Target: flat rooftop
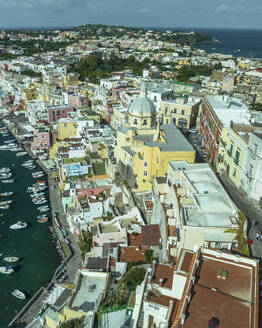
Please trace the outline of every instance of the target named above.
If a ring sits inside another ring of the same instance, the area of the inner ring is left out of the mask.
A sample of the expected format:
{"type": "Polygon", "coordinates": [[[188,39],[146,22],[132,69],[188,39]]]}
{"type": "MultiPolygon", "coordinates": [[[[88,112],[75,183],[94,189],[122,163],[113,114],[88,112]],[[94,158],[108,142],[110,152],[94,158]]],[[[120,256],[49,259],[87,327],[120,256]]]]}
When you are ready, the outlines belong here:
{"type": "Polygon", "coordinates": [[[250,124],[250,120],[251,116],[248,110],[248,107],[243,103],[239,99],[226,96],[220,96],[216,95],[218,96],[207,96],[205,97],[213,109],[219,119],[225,127],[230,127],[230,122],[234,120],[234,123],[243,124],[250,124]]]}
{"type": "Polygon", "coordinates": [[[100,273],[95,273],[89,272],[91,273],[80,274],[78,283],[76,291],[71,302],[71,307],[79,308],[85,311],[93,310],[95,306],[97,301],[103,293],[105,289],[107,280],[107,275],[100,273]]]}

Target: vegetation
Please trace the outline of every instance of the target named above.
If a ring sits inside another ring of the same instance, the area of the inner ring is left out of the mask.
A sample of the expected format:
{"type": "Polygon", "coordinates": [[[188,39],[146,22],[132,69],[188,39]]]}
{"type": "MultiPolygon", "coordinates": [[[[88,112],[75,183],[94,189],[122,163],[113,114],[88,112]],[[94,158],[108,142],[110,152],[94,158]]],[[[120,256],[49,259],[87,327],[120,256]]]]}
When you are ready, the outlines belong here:
{"type": "Polygon", "coordinates": [[[124,279],[124,283],[129,289],[133,291],[136,289],[137,285],[140,285],[142,282],[144,278],[146,270],[143,268],[135,267],[128,271],[124,279]]]}
{"type": "Polygon", "coordinates": [[[81,256],[83,260],[84,258],[86,253],[90,252],[92,245],[92,236],[93,236],[91,232],[82,232],[82,234],[79,238],[79,242],[78,244],[81,251],[81,256]]]}
{"type": "Polygon", "coordinates": [[[256,104],[251,104],[250,107],[251,110],[255,111],[262,112],[262,103],[254,103],[256,104]]]}
{"type": "Polygon", "coordinates": [[[147,250],[145,251],[146,263],[151,264],[152,264],[153,260],[153,250],[147,250]]]}
{"type": "Polygon", "coordinates": [[[83,328],[84,326],[84,318],[80,318],[82,319],[74,319],[63,322],[62,323],[59,327],[60,328],[83,328]]]}
{"type": "Polygon", "coordinates": [[[30,69],[22,71],[21,72],[22,75],[26,75],[32,77],[42,77],[42,73],[33,71],[34,70],[28,70],[30,69]]]}
{"type": "Polygon", "coordinates": [[[99,162],[97,163],[93,163],[93,168],[95,176],[96,175],[104,175],[106,174],[105,163],[103,162],[99,162]]]}
{"type": "Polygon", "coordinates": [[[180,82],[187,82],[191,77],[200,76],[210,76],[212,73],[212,68],[205,65],[193,65],[191,66],[185,66],[181,68],[178,72],[177,80],[180,82]]]}
{"type": "Polygon", "coordinates": [[[244,225],[247,220],[247,218],[243,212],[241,211],[238,212],[239,222],[239,227],[236,238],[238,245],[237,249],[235,251],[239,253],[240,255],[249,256],[250,256],[250,254],[248,246],[247,241],[244,235],[244,225]]]}
{"type": "Polygon", "coordinates": [[[143,62],[136,61],[135,57],[131,55],[126,59],[118,58],[118,57],[110,59],[102,59],[101,56],[95,55],[91,55],[83,58],[76,64],[72,66],[71,70],[80,74],[80,79],[84,79],[84,78],[88,77],[89,81],[95,83],[99,83],[99,79],[107,77],[113,72],[120,71],[127,69],[131,69],[135,75],[141,75],[144,68],[148,68],[148,61],[141,61],[143,62]]]}

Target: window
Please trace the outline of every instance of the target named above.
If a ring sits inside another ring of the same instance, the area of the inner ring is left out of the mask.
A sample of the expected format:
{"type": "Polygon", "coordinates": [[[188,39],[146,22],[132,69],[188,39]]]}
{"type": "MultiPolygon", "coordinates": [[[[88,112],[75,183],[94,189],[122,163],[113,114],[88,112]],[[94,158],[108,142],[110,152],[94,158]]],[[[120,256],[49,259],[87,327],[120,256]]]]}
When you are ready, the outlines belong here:
{"type": "Polygon", "coordinates": [[[170,123],[169,122],[168,118],[167,120],[166,118],[166,124],[170,123]]]}
{"type": "Polygon", "coordinates": [[[146,171],[144,171],[143,175],[147,177],[148,176],[148,172],[146,171]]]}
{"type": "Polygon", "coordinates": [[[168,111],[168,107],[165,107],[165,115],[167,115],[168,111]]]}
{"type": "Polygon", "coordinates": [[[233,144],[230,145],[230,151],[229,149],[228,154],[231,158],[232,155],[233,149],[233,144]]]}
{"type": "Polygon", "coordinates": [[[254,144],[254,154],[257,154],[257,150],[258,146],[257,144],[254,144]]]}
{"type": "Polygon", "coordinates": [[[253,172],[253,166],[251,163],[249,166],[249,175],[252,176],[253,172]]]}
{"type": "Polygon", "coordinates": [[[137,125],[138,123],[137,119],[135,118],[133,122],[134,125],[137,125]]]}
{"type": "Polygon", "coordinates": [[[236,151],[234,161],[234,162],[237,166],[239,163],[240,152],[237,150],[236,151]]]}
{"type": "Polygon", "coordinates": [[[154,102],[158,101],[157,100],[157,97],[155,95],[154,97],[154,102]]]}
{"type": "Polygon", "coordinates": [[[185,114],[185,110],[181,110],[181,115],[184,115],[185,114]]]}
{"type": "Polygon", "coordinates": [[[174,113],[177,113],[177,109],[175,107],[174,109],[174,113]]]}
{"type": "Polygon", "coordinates": [[[65,123],[64,125],[65,129],[67,127],[67,123],[65,123]]]}
{"type": "Polygon", "coordinates": [[[147,125],[147,121],[148,120],[144,119],[143,124],[143,126],[147,125]]]}
{"type": "Polygon", "coordinates": [[[144,162],[144,167],[147,168],[148,167],[148,163],[146,162],[144,162]]]}
{"type": "Polygon", "coordinates": [[[146,183],[146,181],[147,180],[143,179],[143,183],[146,183]]]}
{"type": "Polygon", "coordinates": [[[236,175],[236,169],[234,167],[233,176],[234,178],[236,175]]]}

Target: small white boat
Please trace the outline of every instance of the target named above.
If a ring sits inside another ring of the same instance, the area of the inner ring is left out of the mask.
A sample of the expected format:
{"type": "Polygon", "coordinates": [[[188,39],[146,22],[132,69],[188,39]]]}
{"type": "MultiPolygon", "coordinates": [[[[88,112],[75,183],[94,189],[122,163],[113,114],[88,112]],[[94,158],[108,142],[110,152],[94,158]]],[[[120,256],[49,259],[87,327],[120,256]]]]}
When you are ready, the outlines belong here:
{"type": "Polygon", "coordinates": [[[0,168],[0,174],[4,173],[8,173],[12,170],[11,169],[7,167],[4,167],[0,168]]]}
{"type": "Polygon", "coordinates": [[[23,151],[16,153],[17,158],[18,157],[22,156],[27,155],[27,152],[23,151]]]}
{"type": "Polygon", "coordinates": [[[14,194],[13,192],[7,192],[9,191],[0,193],[0,196],[10,196],[14,194]]]}
{"type": "Polygon", "coordinates": [[[11,263],[19,261],[21,259],[18,257],[6,257],[2,259],[5,261],[11,263]]]}
{"type": "Polygon", "coordinates": [[[5,205],[11,204],[13,201],[12,200],[8,200],[6,201],[2,201],[0,202],[0,206],[5,205]]]}
{"type": "Polygon", "coordinates": [[[0,205],[0,209],[6,210],[10,208],[10,205],[0,205]]]}
{"type": "Polygon", "coordinates": [[[14,179],[5,179],[0,181],[3,183],[14,183],[14,179]]]}
{"type": "Polygon", "coordinates": [[[6,179],[8,179],[12,177],[12,173],[10,172],[8,173],[4,173],[0,174],[0,178],[1,180],[6,179]]]}
{"type": "Polygon", "coordinates": [[[12,295],[16,297],[17,298],[22,299],[26,299],[26,297],[24,293],[17,289],[13,291],[12,290],[12,295]]]}
{"type": "Polygon", "coordinates": [[[40,171],[36,172],[33,172],[32,175],[34,178],[38,178],[44,176],[44,172],[40,171]]]}
{"type": "Polygon", "coordinates": [[[9,228],[13,230],[17,230],[25,228],[29,225],[25,222],[18,221],[17,223],[10,226],[9,228]]]}
{"type": "Polygon", "coordinates": [[[6,144],[14,143],[15,141],[15,139],[10,139],[3,142],[6,144]]]}
{"type": "Polygon", "coordinates": [[[12,266],[7,266],[5,267],[0,267],[0,273],[5,274],[10,274],[14,272],[14,268],[13,270],[12,266]]]}

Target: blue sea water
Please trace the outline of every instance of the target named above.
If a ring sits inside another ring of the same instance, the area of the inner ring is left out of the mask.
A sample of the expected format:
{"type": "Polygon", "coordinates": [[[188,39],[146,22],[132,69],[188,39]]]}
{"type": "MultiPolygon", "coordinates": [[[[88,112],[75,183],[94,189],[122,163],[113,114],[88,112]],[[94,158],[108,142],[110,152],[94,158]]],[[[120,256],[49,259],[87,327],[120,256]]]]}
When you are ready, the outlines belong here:
{"type": "Polygon", "coordinates": [[[202,49],[210,53],[214,53],[231,54],[235,57],[256,58],[262,58],[262,29],[240,29],[218,28],[205,28],[187,27],[189,28],[181,27],[146,27],[152,29],[156,29],[164,31],[168,30],[171,31],[187,31],[185,32],[193,31],[198,32],[202,34],[206,34],[210,35],[215,39],[221,41],[220,43],[202,44],[194,46],[195,48],[202,49]]]}
{"type": "MultiPolygon", "coordinates": [[[[3,261],[3,256],[16,256],[22,258],[22,260],[13,264],[15,272],[9,275],[0,274],[0,327],[5,328],[18,311],[24,306],[31,296],[42,286],[51,280],[53,274],[59,263],[59,259],[54,244],[52,244],[48,228],[50,223],[38,224],[36,218],[39,213],[36,206],[32,203],[30,195],[25,192],[28,186],[31,186],[36,180],[32,178],[32,172],[21,165],[25,160],[29,160],[30,156],[17,157],[13,151],[0,151],[0,167],[10,167],[15,177],[15,183],[11,184],[6,184],[0,183],[0,192],[7,191],[11,191],[15,192],[14,196],[6,197],[0,197],[0,202],[11,198],[13,201],[10,210],[0,210],[0,213],[4,215],[0,217],[0,251],[3,255],[0,258],[0,266],[4,266],[9,263],[3,261]],[[17,222],[18,220],[25,221],[31,224],[27,229],[10,231],[9,226],[17,222]],[[10,294],[15,289],[19,289],[25,291],[29,297],[27,300],[19,300],[10,294]]],[[[0,135],[0,145],[2,145],[4,140],[11,139],[11,137],[4,138],[0,135]]]]}

